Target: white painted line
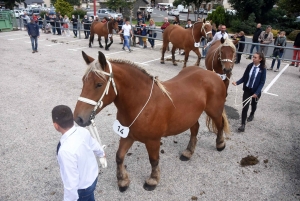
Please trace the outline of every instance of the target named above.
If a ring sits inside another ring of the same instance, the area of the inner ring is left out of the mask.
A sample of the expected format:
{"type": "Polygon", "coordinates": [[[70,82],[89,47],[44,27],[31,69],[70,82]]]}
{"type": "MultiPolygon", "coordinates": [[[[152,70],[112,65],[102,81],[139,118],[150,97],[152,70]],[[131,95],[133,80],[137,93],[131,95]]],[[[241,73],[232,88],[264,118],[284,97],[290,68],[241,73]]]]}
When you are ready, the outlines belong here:
{"type": "Polygon", "coordinates": [[[19,38],[9,39],[6,40],[15,40],[27,38],[31,38],[28,36],[26,37],[19,38]]]}
{"type": "MultiPolygon", "coordinates": [[[[142,63],[140,64],[144,64],[148,63],[162,59],[160,58],[158,59],[150,60],[142,63]]],[[[164,58],[171,57],[173,55],[167,55],[169,56],[165,56],[164,58]]],[[[176,55],[176,54],[175,53],[175,55],[176,55]]]]}
{"type": "Polygon", "coordinates": [[[138,62],[133,62],[135,63],[143,65],[147,65],[148,67],[148,64],[146,64],[138,62]]]}
{"type": "Polygon", "coordinates": [[[279,95],[271,93],[265,92],[263,92],[263,93],[275,96],[277,96],[279,95]]]}
{"type": "Polygon", "coordinates": [[[89,48],[87,47],[82,47],[78,48],[70,49],[67,50],[74,51],[78,51],[79,50],[89,48]]]}
{"type": "Polygon", "coordinates": [[[268,91],[277,80],[281,75],[289,66],[289,64],[287,64],[278,74],[271,82],[264,90],[263,92],[265,93],[269,92],[268,91]]]}

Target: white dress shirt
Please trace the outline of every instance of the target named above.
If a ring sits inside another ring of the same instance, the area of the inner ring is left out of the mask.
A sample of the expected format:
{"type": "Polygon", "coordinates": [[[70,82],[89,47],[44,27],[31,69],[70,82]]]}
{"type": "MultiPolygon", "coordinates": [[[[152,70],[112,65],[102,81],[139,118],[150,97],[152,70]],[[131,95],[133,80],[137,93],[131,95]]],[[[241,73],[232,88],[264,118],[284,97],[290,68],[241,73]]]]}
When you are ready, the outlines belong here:
{"type": "Polygon", "coordinates": [[[124,34],[123,32],[124,36],[130,36],[131,26],[132,25],[127,24],[129,25],[125,24],[122,26],[122,30],[124,30],[124,34]]]}
{"type": "Polygon", "coordinates": [[[228,38],[228,34],[226,32],[224,33],[223,33],[220,31],[216,33],[215,34],[212,40],[213,41],[208,42],[207,45],[207,46],[211,45],[214,41],[220,40],[223,36],[224,39],[226,39],[228,38]]]}
{"type": "Polygon", "coordinates": [[[103,157],[104,153],[103,149],[95,139],[91,137],[90,132],[86,129],[81,127],[77,127],[73,126],[73,127],[63,134],[60,140],[61,145],[57,157],[60,168],[60,172],[64,186],[64,201],[74,201],[79,198],[77,190],[82,189],[88,188],[94,182],[98,175],[98,165],[95,156],[99,157],[103,157]]]}
{"type": "Polygon", "coordinates": [[[253,63],[253,66],[250,71],[249,73],[249,77],[248,81],[246,85],[248,88],[252,88],[254,84],[256,77],[260,69],[259,69],[260,64],[257,66],[255,66],[253,63]],[[256,68],[256,71],[255,76],[253,81],[252,86],[249,86],[250,79],[253,71],[255,67],[259,68],[257,70],[256,68]]]}

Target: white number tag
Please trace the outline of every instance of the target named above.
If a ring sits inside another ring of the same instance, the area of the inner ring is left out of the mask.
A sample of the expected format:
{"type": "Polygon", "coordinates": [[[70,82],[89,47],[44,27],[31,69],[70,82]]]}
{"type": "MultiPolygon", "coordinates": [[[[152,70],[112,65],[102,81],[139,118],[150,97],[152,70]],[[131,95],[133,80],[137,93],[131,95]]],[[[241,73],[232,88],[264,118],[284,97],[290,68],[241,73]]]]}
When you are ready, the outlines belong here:
{"type": "Polygon", "coordinates": [[[112,34],[108,34],[109,39],[111,36],[112,38],[112,34]]]}
{"type": "Polygon", "coordinates": [[[200,42],[198,43],[195,42],[194,45],[196,47],[200,47],[200,42]]]}
{"type": "Polygon", "coordinates": [[[126,127],[122,126],[118,120],[115,120],[114,125],[113,123],[113,128],[114,132],[123,138],[126,138],[128,135],[129,131],[129,127],[126,127]]]}

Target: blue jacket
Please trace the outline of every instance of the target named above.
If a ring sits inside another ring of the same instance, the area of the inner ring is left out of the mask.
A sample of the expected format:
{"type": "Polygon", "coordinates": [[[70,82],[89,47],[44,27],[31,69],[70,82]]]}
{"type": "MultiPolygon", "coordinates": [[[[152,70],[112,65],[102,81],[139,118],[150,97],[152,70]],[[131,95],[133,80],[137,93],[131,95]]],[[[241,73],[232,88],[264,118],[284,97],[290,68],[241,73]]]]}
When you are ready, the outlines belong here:
{"type": "MultiPolygon", "coordinates": [[[[259,95],[260,94],[265,83],[266,77],[266,68],[260,66],[259,68],[259,72],[257,74],[256,78],[255,78],[253,86],[252,91],[254,94],[259,95]]],[[[242,78],[235,83],[238,85],[242,83],[243,83],[243,90],[245,90],[246,86],[247,83],[250,78],[249,79],[249,74],[251,69],[253,66],[253,62],[247,66],[247,67],[244,73],[242,78]]]]}
{"type": "Polygon", "coordinates": [[[28,35],[30,35],[34,37],[36,37],[40,35],[39,32],[39,26],[35,23],[28,23],[27,27],[28,33],[28,35]]]}

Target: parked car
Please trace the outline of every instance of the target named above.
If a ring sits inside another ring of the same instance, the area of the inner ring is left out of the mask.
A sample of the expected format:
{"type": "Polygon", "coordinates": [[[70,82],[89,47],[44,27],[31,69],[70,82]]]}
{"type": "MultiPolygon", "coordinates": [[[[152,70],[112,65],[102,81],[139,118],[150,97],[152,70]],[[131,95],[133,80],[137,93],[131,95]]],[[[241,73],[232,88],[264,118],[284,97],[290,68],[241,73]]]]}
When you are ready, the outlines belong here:
{"type": "Polygon", "coordinates": [[[19,10],[14,10],[13,13],[14,11],[14,16],[17,18],[22,17],[24,15],[23,11],[19,10]]]}
{"type": "Polygon", "coordinates": [[[34,8],[36,9],[32,9],[32,16],[34,14],[35,15],[39,15],[41,11],[42,10],[38,9],[34,8]]]}
{"type": "Polygon", "coordinates": [[[199,10],[195,10],[194,13],[197,14],[197,13],[201,14],[205,11],[204,10],[203,8],[199,8],[199,10]]]}
{"type": "Polygon", "coordinates": [[[153,12],[153,8],[151,7],[147,7],[147,12],[152,13],[153,12]]]}
{"type": "Polygon", "coordinates": [[[207,14],[208,11],[204,9],[203,14],[207,14]]]}
{"type": "Polygon", "coordinates": [[[208,11],[207,14],[208,16],[208,14],[212,14],[212,12],[213,12],[217,9],[212,9],[208,11]]]}
{"type": "Polygon", "coordinates": [[[175,9],[173,9],[169,11],[168,14],[168,15],[177,16],[179,15],[179,10],[175,9]]]}
{"type": "MultiPolygon", "coordinates": [[[[122,19],[123,19],[123,15],[121,13],[117,13],[114,11],[110,9],[98,9],[97,13],[96,13],[100,19],[103,19],[105,17],[109,17],[109,16],[115,19],[115,18],[120,17],[122,19]]],[[[87,12],[87,16],[89,17],[94,15],[94,12],[87,12]]]]}

